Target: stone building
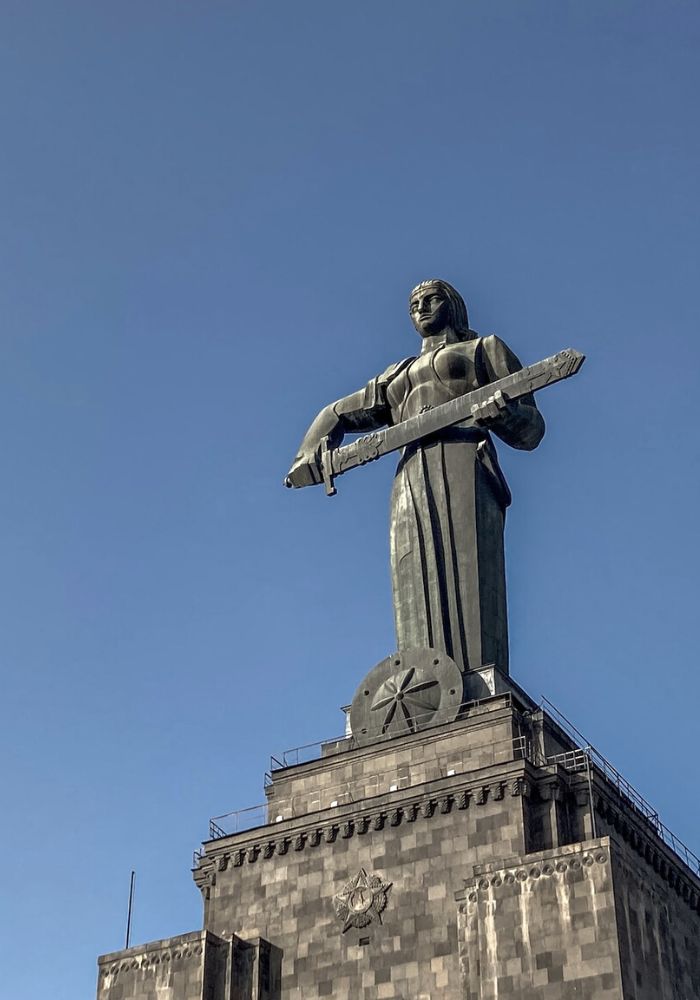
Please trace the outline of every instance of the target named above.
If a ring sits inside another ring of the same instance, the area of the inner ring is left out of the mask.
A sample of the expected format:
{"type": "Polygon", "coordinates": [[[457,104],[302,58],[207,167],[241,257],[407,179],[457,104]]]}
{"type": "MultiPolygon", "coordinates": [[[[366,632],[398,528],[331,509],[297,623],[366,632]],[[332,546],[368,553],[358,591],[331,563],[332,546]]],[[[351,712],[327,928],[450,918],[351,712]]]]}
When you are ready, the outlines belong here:
{"type": "Polygon", "coordinates": [[[240,813],[217,818],[195,864],[194,877],[204,902],[203,930],[100,957],[97,1000],[314,1000],[321,997],[411,1000],[570,1000],[696,1000],[700,995],[700,862],[673,839],[650,807],[598,753],[584,744],[552,707],[539,707],[512,681],[492,669],[472,673],[486,694],[464,703],[455,720],[360,745],[350,736],[319,746],[312,758],[298,763],[276,761],[266,788],[266,815],[249,814],[257,825],[246,828],[240,813]]]}

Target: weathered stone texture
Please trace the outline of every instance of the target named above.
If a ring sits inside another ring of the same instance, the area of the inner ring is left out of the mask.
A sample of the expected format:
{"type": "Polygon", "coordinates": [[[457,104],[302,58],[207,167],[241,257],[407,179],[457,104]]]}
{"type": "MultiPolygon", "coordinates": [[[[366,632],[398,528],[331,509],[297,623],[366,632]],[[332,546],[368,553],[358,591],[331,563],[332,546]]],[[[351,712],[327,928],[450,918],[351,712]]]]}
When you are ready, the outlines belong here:
{"type": "Polygon", "coordinates": [[[609,839],[604,839],[554,850],[539,852],[504,863],[487,864],[459,895],[459,945],[463,972],[464,1000],[492,1000],[516,997],[520,1000],[565,1000],[574,996],[583,1000],[622,1000],[609,839]]]}
{"type": "Polygon", "coordinates": [[[613,837],[603,838],[481,867],[458,896],[459,908],[459,936],[465,1000],[490,1000],[512,996],[524,1000],[567,1000],[572,996],[589,1000],[693,1000],[700,995],[700,924],[692,877],[685,878],[680,867],[673,867],[674,888],[652,865],[639,860],[628,845],[613,837]]]}
{"type": "Polygon", "coordinates": [[[507,692],[478,705],[461,721],[355,749],[346,742],[326,746],[322,759],[273,771],[269,801],[272,823],[207,842],[193,876],[204,897],[204,931],[101,958],[98,1000],[376,1000],[696,1000],[700,995],[700,881],[659,836],[659,829],[604,772],[579,759],[566,736],[544,715],[507,692]]]}
{"type": "Polygon", "coordinates": [[[613,852],[614,888],[624,997],[636,1000],[694,1000],[700,996],[700,923],[689,882],[677,883],[673,889],[666,878],[626,850],[613,852]]]}
{"type": "Polygon", "coordinates": [[[226,941],[204,930],[101,956],[99,960],[97,1000],[277,1000],[280,996],[281,957],[280,950],[263,939],[244,941],[232,934],[226,941]]]}
{"type": "Polygon", "coordinates": [[[104,955],[99,960],[97,1000],[228,1000],[225,993],[230,943],[204,931],[199,931],[104,955]]]}
{"type": "Polygon", "coordinates": [[[521,756],[519,739],[523,733],[522,714],[512,703],[507,694],[469,709],[463,719],[454,725],[442,726],[427,733],[388,741],[350,750],[349,740],[329,745],[322,759],[276,771],[273,783],[266,788],[270,821],[281,815],[284,819],[327,808],[334,802],[341,804],[361,801],[392,790],[392,786],[400,788],[415,786],[446,776],[448,772],[463,773],[511,761],[521,756]]]}
{"type": "Polygon", "coordinates": [[[324,835],[317,845],[296,850],[293,843],[283,856],[260,857],[217,871],[205,908],[205,927],[225,937],[234,930],[245,938],[260,935],[276,943],[283,950],[282,996],[287,1000],[322,997],[415,998],[421,995],[458,999],[462,994],[457,952],[457,910],[453,899],[471,865],[494,855],[509,856],[523,851],[523,823],[521,798],[510,793],[499,799],[486,796],[481,806],[472,801],[460,810],[458,797],[426,801],[424,810],[380,813],[364,832],[349,832],[342,822],[331,843],[324,835]],[[380,923],[345,932],[333,909],[333,897],[361,867],[393,883],[390,900],[380,923]]]}
{"type": "MultiPolygon", "coordinates": [[[[484,1000],[511,995],[539,1000],[559,1000],[573,996],[589,1000],[652,1000],[623,990],[617,898],[623,882],[613,880],[611,853],[635,859],[690,899],[698,883],[657,835],[656,829],[594,768],[568,770],[556,756],[572,750],[567,737],[545,717],[506,695],[477,706],[460,722],[362,748],[328,747],[322,760],[274,771],[269,801],[280,822],[208,843],[196,879],[205,894],[205,928],[226,939],[233,931],[247,938],[263,935],[283,951],[281,995],[285,1000],[319,997],[484,1000]],[[333,908],[333,898],[362,868],[393,884],[381,923],[345,932],[333,908]],[[478,874],[458,913],[456,901],[474,871],[478,874]],[[598,810],[591,810],[591,791],[598,810]]],[[[633,942],[627,962],[646,968],[645,952],[633,942]]],[[[699,928],[697,909],[686,905],[689,926],[699,928]]],[[[696,954],[677,939],[675,943],[692,966],[696,954]]]]}

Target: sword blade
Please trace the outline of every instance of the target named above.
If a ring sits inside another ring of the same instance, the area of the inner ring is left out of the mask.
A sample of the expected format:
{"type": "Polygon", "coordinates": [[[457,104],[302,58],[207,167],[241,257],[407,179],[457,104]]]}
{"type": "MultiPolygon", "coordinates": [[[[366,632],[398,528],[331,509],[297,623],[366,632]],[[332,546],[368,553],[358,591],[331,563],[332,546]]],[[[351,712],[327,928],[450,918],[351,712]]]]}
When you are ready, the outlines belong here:
{"type": "Polygon", "coordinates": [[[334,478],[352,469],[381,457],[458,423],[468,426],[473,419],[471,412],[473,406],[484,402],[497,391],[502,391],[508,400],[515,400],[576,374],[585,360],[585,356],[570,347],[501,379],[472,391],[392,426],[364,435],[351,443],[334,449],[322,448],[322,471],[328,494],[334,478]]]}

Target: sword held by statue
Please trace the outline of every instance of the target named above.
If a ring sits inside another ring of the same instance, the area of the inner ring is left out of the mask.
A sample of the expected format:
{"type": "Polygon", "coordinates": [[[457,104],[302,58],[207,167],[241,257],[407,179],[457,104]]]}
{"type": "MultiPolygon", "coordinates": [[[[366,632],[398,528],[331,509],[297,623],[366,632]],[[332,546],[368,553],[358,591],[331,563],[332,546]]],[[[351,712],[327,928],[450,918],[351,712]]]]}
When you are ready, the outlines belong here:
{"type": "MultiPolygon", "coordinates": [[[[328,497],[336,494],[334,479],[346,472],[457,424],[466,428],[477,423],[473,411],[500,392],[506,401],[513,401],[574,375],[579,371],[585,360],[585,355],[572,348],[568,348],[503,378],[459,396],[398,423],[361,436],[347,445],[331,448],[327,437],[321,442],[318,458],[318,466],[328,497]]],[[[313,483],[297,480],[292,476],[285,479],[285,486],[299,488],[313,483]]]]}

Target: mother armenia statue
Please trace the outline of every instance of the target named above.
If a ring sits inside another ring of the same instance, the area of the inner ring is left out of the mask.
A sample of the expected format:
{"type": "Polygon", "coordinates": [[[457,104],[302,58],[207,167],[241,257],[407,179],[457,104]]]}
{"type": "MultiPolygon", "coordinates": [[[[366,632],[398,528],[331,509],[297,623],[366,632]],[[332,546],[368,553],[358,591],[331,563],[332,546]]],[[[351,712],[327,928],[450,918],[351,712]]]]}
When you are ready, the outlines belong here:
{"type": "MultiPolygon", "coordinates": [[[[511,495],[496,456],[492,433],[514,449],[533,450],[544,436],[544,422],[530,391],[514,401],[498,391],[473,408],[471,422],[453,425],[406,445],[396,471],[391,500],[390,545],[394,613],[399,650],[425,648],[444,650],[464,671],[492,664],[508,672],[508,646],[504,552],[504,522],[511,495]]],[[[304,437],[285,482],[290,487],[322,482],[320,450],[323,441],[337,449],[346,433],[364,433],[396,424],[521,370],[523,365],[503,341],[495,336],[481,337],[469,327],[465,302],[447,281],[433,279],[420,283],[410,294],[409,309],[412,322],[422,341],[420,354],[395,363],[359,390],[325,407],[316,417],[304,437]]]]}

